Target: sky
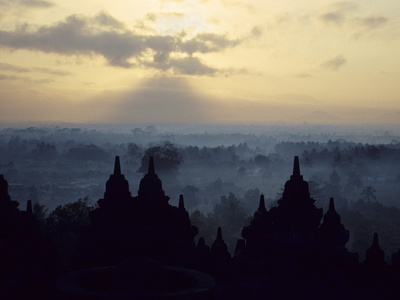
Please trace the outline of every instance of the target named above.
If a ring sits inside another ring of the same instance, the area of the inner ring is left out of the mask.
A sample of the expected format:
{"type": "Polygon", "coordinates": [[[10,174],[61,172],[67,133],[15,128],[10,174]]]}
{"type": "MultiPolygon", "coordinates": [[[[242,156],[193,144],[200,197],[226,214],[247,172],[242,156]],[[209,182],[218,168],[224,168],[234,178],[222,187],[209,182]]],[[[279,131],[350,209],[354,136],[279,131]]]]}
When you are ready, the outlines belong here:
{"type": "Polygon", "coordinates": [[[196,1],[182,0],[67,0],[0,0],[0,122],[143,123],[175,123],[262,124],[277,123],[372,124],[379,123],[400,124],[400,0],[327,1],[323,0],[200,0],[196,1]]]}

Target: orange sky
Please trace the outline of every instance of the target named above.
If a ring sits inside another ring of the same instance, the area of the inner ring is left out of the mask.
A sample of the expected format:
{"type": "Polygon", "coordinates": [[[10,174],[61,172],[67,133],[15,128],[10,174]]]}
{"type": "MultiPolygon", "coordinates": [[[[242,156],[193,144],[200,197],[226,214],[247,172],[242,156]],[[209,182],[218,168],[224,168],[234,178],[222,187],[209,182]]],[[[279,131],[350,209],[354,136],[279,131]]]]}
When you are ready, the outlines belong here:
{"type": "Polygon", "coordinates": [[[30,122],[159,123],[296,123],[300,122],[321,123],[400,123],[400,57],[397,52],[400,47],[400,2],[396,0],[368,1],[266,1],[256,0],[242,1],[210,0],[188,1],[84,0],[76,1],[26,0],[6,1],[0,0],[0,122],[30,122]]]}

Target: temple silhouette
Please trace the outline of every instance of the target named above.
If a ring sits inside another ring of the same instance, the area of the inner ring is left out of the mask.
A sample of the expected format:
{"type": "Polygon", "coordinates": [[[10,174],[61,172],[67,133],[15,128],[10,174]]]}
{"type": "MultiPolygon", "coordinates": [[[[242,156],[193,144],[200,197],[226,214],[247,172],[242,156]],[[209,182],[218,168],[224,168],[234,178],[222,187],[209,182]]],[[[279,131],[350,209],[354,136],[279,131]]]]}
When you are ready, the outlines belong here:
{"type": "MultiPolygon", "coordinates": [[[[386,265],[377,232],[372,238],[371,247],[367,250],[365,261],[359,263],[358,254],[349,252],[345,247],[351,233],[343,226],[332,197],[327,212],[316,207],[309,191],[308,183],[301,174],[299,158],[294,156],[293,171],[276,206],[266,210],[264,195],[260,196],[259,205],[251,221],[242,231],[242,238],[238,239],[234,253],[230,253],[223,237],[223,227],[215,228],[217,233],[215,241],[210,245],[206,245],[204,238],[200,237],[196,246],[195,241],[198,230],[191,223],[181,195],[178,207],[170,205],[156,171],[154,160],[150,157],[147,174],[141,179],[136,197],[131,195],[128,182],[121,170],[120,160],[118,155],[115,159],[114,170],[107,181],[104,197],[98,200],[97,206],[90,214],[90,225],[82,228],[70,269],[59,277],[57,286],[49,298],[72,299],[103,299],[123,298],[128,299],[150,298],[183,299],[287,299],[292,297],[314,299],[348,299],[352,298],[363,299],[398,299],[400,295],[400,251],[392,255],[392,265],[386,265]]],[[[6,180],[0,175],[0,255],[1,297],[10,291],[10,282],[14,282],[14,286],[34,290],[32,283],[43,277],[51,287],[50,279],[55,274],[52,268],[57,264],[51,242],[43,240],[29,201],[26,211],[17,210],[18,203],[10,199],[6,180]]],[[[43,286],[36,291],[45,299],[43,286]]]]}
{"type": "Polygon", "coordinates": [[[58,262],[56,251],[52,242],[41,235],[39,224],[32,211],[32,205],[31,200],[27,202],[26,212],[18,210],[19,202],[11,200],[8,191],[8,183],[1,174],[0,176],[0,299],[29,299],[24,297],[28,294],[31,299],[42,297],[47,298],[47,296],[52,294],[52,282],[53,278],[57,273],[56,269],[58,262]],[[9,293],[12,297],[8,297],[9,293]]]}
{"type": "Polygon", "coordinates": [[[168,265],[183,265],[188,261],[192,261],[195,254],[195,247],[194,238],[197,233],[197,228],[191,225],[188,213],[184,207],[183,196],[179,202],[179,207],[172,206],[168,203],[169,197],[165,195],[161,181],[155,171],[153,157],[150,158],[148,171],[140,182],[138,193],[136,197],[131,196],[128,183],[121,171],[119,156],[115,160],[114,172],[106,183],[106,189],[103,199],[98,200],[98,207],[90,213],[91,224],[89,228],[84,228],[78,243],[76,254],[74,258],[74,263],[81,267],[87,267],[113,265],[120,263],[134,256],[145,256],[162,262],[168,265]]]}

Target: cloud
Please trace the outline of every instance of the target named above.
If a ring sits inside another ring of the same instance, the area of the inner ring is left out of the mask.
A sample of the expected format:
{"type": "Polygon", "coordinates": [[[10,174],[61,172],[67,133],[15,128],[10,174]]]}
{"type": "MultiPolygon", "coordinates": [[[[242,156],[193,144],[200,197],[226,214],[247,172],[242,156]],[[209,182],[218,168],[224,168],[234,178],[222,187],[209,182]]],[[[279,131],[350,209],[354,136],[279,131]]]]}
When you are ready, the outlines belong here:
{"type": "Polygon", "coordinates": [[[153,22],[155,22],[160,18],[184,18],[189,16],[185,13],[179,12],[163,12],[157,13],[151,12],[146,14],[146,20],[153,22]]]}
{"type": "Polygon", "coordinates": [[[337,25],[342,25],[349,18],[349,14],[353,11],[358,9],[357,5],[353,3],[344,1],[345,2],[338,2],[333,4],[328,7],[327,12],[321,14],[319,17],[324,23],[333,23],[337,25]]]}
{"type": "Polygon", "coordinates": [[[29,77],[25,76],[21,76],[9,75],[0,74],[0,80],[3,81],[17,81],[27,83],[42,84],[46,84],[55,81],[51,78],[45,78],[33,79],[29,77]]]}
{"type": "Polygon", "coordinates": [[[102,26],[111,28],[116,29],[124,29],[125,27],[124,23],[121,22],[110,15],[104,12],[99,12],[94,18],[95,22],[100,25],[102,26]]]}
{"type": "MultiPolygon", "coordinates": [[[[11,64],[5,63],[0,63],[0,71],[4,71],[18,73],[22,73],[37,72],[46,74],[50,75],[63,76],[71,75],[72,73],[65,71],[46,68],[35,68],[31,69],[11,64]]],[[[16,79],[16,77],[10,77],[10,79],[16,79]]]]}
{"type": "Polygon", "coordinates": [[[45,68],[34,68],[35,71],[50,75],[63,76],[67,76],[72,74],[73,73],[65,71],[59,70],[57,70],[45,68]]]}
{"type": "Polygon", "coordinates": [[[326,61],[321,64],[321,67],[325,69],[335,71],[339,69],[340,67],[344,66],[347,61],[343,55],[339,55],[331,59],[326,61]]]}
{"type": "Polygon", "coordinates": [[[326,13],[320,16],[321,20],[328,23],[342,24],[345,20],[345,16],[340,12],[335,11],[337,12],[332,12],[326,13]]]}
{"type": "Polygon", "coordinates": [[[388,20],[386,17],[380,16],[371,16],[367,17],[361,18],[356,19],[356,22],[361,26],[367,29],[371,29],[369,30],[375,29],[384,25],[387,24],[388,20]]]}
{"type": "Polygon", "coordinates": [[[24,7],[33,8],[49,8],[54,6],[54,3],[50,1],[40,0],[12,0],[14,1],[6,0],[0,0],[0,7],[20,6],[24,7]]]}
{"type": "Polygon", "coordinates": [[[294,77],[297,78],[308,78],[313,77],[310,73],[304,72],[300,73],[294,74],[294,77]]]}
{"type": "Polygon", "coordinates": [[[49,1],[39,0],[18,0],[20,1],[15,1],[22,6],[33,7],[41,8],[45,8],[54,6],[54,4],[53,3],[49,1]]]}
{"type": "Polygon", "coordinates": [[[21,79],[17,76],[12,76],[8,75],[0,74],[0,80],[16,80],[21,79]]]}
{"type": "Polygon", "coordinates": [[[217,69],[208,66],[203,63],[196,57],[188,57],[180,59],[172,60],[171,59],[171,64],[178,72],[178,73],[190,75],[213,75],[217,73],[217,69]]]}
{"type": "Polygon", "coordinates": [[[362,10],[358,5],[350,2],[339,2],[330,6],[322,13],[318,13],[318,19],[327,24],[334,24],[338,26],[343,26],[350,32],[353,39],[357,39],[368,33],[373,30],[383,27],[389,23],[389,18],[374,12],[362,10]]]}
{"type": "Polygon", "coordinates": [[[123,24],[108,14],[101,12],[92,18],[80,15],[71,15],[64,20],[55,24],[32,29],[28,26],[18,28],[13,31],[0,30],[0,48],[20,49],[71,56],[76,55],[99,55],[105,58],[109,65],[127,68],[138,66],[148,66],[160,70],[174,70],[180,74],[195,75],[210,75],[216,73],[216,69],[208,66],[202,60],[192,55],[216,52],[221,52],[228,48],[235,47],[240,44],[241,40],[228,38],[226,34],[200,33],[193,37],[188,37],[181,34],[172,35],[150,34],[139,34],[126,28],[123,24]]]}
{"type": "Polygon", "coordinates": [[[31,71],[29,69],[25,68],[10,64],[6,63],[0,63],[0,70],[6,71],[20,73],[27,72],[31,71]]]}
{"type": "Polygon", "coordinates": [[[183,41],[179,46],[182,51],[189,54],[197,53],[201,53],[218,52],[230,47],[234,47],[241,43],[237,40],[232,40],[228,39],[226,35],[222,35],[210,33],[203,33],[195,36],[194,38],[187,41],[183,41]]]}
{"type": "Polygon", "coordinates": [[[263,33],[263,29],[259,26],[255,26],[252,28],[251,35],[253,37],[260,37],[263,33]]]}

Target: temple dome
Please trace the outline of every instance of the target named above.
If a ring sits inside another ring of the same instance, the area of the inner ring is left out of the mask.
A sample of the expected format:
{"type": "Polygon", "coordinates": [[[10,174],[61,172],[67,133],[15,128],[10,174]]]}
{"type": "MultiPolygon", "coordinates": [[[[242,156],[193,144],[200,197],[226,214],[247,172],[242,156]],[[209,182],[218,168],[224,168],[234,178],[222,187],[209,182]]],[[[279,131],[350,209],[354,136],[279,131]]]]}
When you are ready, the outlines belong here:
{"type": "Polygon", "coordinates": [[[114,169],[114,173],[110,175],[109,179],[106,183],[106,190],[104,196],[105,201],[113,199],[114,201],[122,200],[131,199],[131,194],[129,190],[129,184],[122,173],[121,174],[120,160],[119,156],[116,156],[115,159],[114,169]]]}
{"type": "Polygon", "coordinates": [[[148,173],[141,179],[139,187],[138,194],[139,197],[152,198],[163,198],[165,197],[165,193],[163,189],[162,188],[162,183],[158,176],[155,172],[154,161],[153,157],[151,156],[149,160],[149,162],[148,173]]]}

